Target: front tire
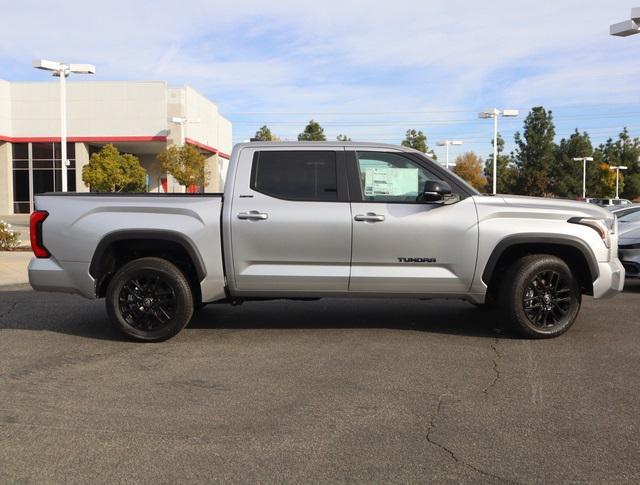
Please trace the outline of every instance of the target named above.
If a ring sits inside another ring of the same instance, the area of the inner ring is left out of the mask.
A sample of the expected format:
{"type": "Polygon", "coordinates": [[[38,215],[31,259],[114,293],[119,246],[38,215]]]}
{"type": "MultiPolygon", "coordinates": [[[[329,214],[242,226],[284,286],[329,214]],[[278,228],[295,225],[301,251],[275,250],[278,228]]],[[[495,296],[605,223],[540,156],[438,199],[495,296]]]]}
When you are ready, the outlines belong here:
{"type": "Polygon", "coordinates": [[[581,306],[581,296],[580,285],[565,262],[556,256],[546,255],[530,255],[517,260],[508,270],[501,289],[501,307],[507,321],[511,323],[517,332],[524,337],[540,339],[556,337],[567,331],[575,322],[581,306]]]}
{"type": "Polygon", "coordinates": [[[119,269],[109,283],[106,294],[106,309],[112,323],[130,339],[145,342],[156,342],[166,340],[174,336],[188,324],[194,312],[194,304],[192,292],[186,277],[175,265],[164,259],[152,257],[146,257],[129,262],[119,269]]]}

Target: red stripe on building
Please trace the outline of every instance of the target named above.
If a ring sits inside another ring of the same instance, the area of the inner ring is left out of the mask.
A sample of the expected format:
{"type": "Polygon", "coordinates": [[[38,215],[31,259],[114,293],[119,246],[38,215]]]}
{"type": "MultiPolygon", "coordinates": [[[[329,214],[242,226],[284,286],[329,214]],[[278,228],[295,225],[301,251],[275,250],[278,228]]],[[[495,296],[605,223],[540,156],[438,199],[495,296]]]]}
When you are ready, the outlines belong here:
{"type": "MultiPolygon", "coordinates": [[[[167,136],[88,136],[84,137],[67,137],[69,143],[80,142],[88,143],[93,142],[99,143],[136,142],[167,142],[167,136]]],[[[60,142],[60,137],[11,137],[0,135],[0,141],[14,143],[55,143],[60,142]]],[[[230,159],[230,155],[220,151],[217,149],[189,138],[185,138],[185,142],[201,149],[220,156],[221,158],[230,159]]]]}
{"type": "Polygon", "coordinates": [[[185,138],[185,143],[192,145],[210,153],[219,155],[221,158],[230,159],[230,155],[226,154],[227,153],[222,152],[215,148],[196,141],[189,138],[185,138]]]}
{"type": "MultiPolygon", "coordinates": [[[[84,137],[68,137],[67,142],[148,142],[152,141],[165,142],[167,141],[167,136],[88,136],[84,137]]],[[[9,137],[0,135],[0,140],[13,143],[25,143],[29,142],[38,143],[53,143],[60,142],[61,138],[59,137],[9,137]]]]}

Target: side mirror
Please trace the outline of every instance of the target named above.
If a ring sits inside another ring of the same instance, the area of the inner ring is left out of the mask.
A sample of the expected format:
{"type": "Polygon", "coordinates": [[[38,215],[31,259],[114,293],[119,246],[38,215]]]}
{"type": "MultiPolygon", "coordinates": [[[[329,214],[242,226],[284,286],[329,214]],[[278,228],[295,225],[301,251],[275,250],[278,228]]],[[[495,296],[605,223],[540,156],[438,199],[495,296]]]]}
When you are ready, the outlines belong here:
{"type": "Polygon", "coordinates": [[[425,202],[440,202],[444,200],[445,196],[451,195],[452,191],[451,186],[447,182],[438,180],[429,180],[425,182],[423,192],[419,196],[419,200],[425,202]]]}

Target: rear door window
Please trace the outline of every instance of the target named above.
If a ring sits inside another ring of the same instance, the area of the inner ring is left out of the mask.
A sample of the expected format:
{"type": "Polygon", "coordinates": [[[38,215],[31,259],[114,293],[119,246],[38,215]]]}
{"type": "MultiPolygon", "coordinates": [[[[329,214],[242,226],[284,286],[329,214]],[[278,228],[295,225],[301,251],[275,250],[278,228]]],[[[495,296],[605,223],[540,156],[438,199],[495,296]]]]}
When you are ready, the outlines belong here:
{"type": "Polygon", "coordinates": [[[264,194],[278,198],[290,200],[313,201],[338,201],[336,155],[335,151],[308,151],[295,151],[266,151],[258,152],[254,158],[251,177],[251,189],[264,194]]]}

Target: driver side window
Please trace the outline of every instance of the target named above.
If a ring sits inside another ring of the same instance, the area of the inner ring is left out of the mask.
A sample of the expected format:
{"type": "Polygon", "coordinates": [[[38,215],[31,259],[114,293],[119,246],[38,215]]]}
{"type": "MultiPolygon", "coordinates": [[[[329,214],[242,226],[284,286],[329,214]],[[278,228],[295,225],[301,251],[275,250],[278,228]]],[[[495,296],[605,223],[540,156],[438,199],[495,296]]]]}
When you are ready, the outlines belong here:
{"type": "Polygon", "coordinates": [[[416,202],[418,196],[427,180],[437,180],[437,177],[426,169],[404,156],[389,152],[379,152],[357,151],[357,157],[360,182],[364,201],[381,202],[416,202]]]}

